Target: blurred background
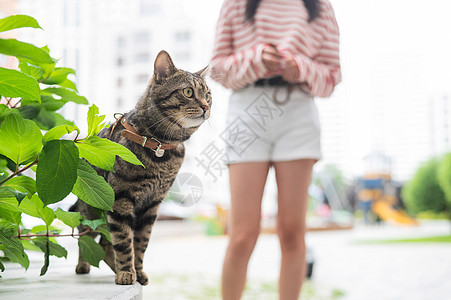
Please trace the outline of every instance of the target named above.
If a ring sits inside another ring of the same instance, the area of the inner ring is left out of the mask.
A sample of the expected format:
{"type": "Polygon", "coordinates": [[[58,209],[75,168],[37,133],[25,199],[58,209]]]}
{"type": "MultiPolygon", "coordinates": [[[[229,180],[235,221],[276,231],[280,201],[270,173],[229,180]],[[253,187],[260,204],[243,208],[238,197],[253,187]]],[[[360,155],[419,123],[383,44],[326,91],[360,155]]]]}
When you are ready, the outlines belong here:
{"type": "MultiPolygon", "coordinates": [[[[446,0],[331,0],[340,29],[340,51],[343,79],[329,99],[316,99],[321,119],[323,159],[316,166],[310,196],[307,240],[315,266],[312,279],[303,291],[305,299],[445,299],[451,292],[445,283],[451,277],[449,227],[446,221],[451,203],[447,202],[436,175],[443,162],[443,156],[451,151],[451,2],[446,0]],[[387,238],[403,239],[400,246],[385,242],[387,238]],[[427,238],[446,237],[440,242],[427,238]],[[405,238],[414,239],[412,243],[405,242],[405,238]]],[[[168,50],[178,68],[191,71],[200,70],[209,63],[213,46],[215,28],[222,0],[0,0],[0,17],[16,14],[27,14],[37,19],[43,30],[15,30],[8,35],[39,46],[49,45],[52,57],[59,58],[59,65],[74,68],[80,94],[99,107],[101,113],[111,121],[115,112],[126,112],[133,108],[152,76],[154,59],[161,49],[168,50]]],[[[225,120],[229,91],[209,79],[213,97],[212,118],[187,143],[187,156],[179,177],[160,212],[160,219],[176,220],[171,223],[158,222],[155,240],[161,239],[161,256],[174,245],[186,245],[186,253],[203,253],[204,266],[196,265],[205,295],[186,299],[212,299],[218,296],[218,283],[205,274],[219,277],[221,260],[225,249],[229,202],[227,169],[222,162],[224,146],[220,136],[225,130],[225,120]],[[216,259],[211,261],[201,245],[215,250],[216,259]],[[221,239],[199,239],[199,235],[217,236],[221,239]],[[189,241],[186,236],[196,236],[189,241]]],[[[263,203],[262,230],[266,233],[257,246],[254,263],[249,268],[250,281],[246,296],[250,299],[274,299],[278,267],[277,240],[274,236],[274,217],[277,211],[274,174],[270,173],[263,203]]],[[[178,264],[158,268],[155,257],[150,259],[161,287],[167,286],[167,276],[181,285],[194,282],[181,254],[176,254],[178,264]]],[[[63,114],[83,129],[88,107],[67,104],[63,114]]],[[[16,62],[0,54],[0,65],[14,67],[16,62]]],[[[157,299],[163,299],[155,287],[149,293],[157,299]]],[[[187,296],[191,291],[179,291],[187,296]]]]}

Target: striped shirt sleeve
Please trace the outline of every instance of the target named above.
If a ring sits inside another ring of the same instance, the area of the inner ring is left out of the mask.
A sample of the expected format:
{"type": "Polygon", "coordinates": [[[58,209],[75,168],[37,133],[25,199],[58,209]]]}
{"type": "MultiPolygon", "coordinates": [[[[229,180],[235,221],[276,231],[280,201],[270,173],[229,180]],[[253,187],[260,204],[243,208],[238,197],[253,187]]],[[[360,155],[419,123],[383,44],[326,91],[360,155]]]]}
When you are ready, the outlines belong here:
{"type": "Polygon", "coordinates": [[[339,54],[339,29],[331,6],[326,8],[327,14],[323,17],[326,31],[320,48],[318,56],[312,59],[301,53],[294,56],[294,58],[298,66],[299,70],[298,82],[303,84],[303,85],[312,96],[327,97],[331,95],[335,87],[341,80],[341,72],[339,54]]]}

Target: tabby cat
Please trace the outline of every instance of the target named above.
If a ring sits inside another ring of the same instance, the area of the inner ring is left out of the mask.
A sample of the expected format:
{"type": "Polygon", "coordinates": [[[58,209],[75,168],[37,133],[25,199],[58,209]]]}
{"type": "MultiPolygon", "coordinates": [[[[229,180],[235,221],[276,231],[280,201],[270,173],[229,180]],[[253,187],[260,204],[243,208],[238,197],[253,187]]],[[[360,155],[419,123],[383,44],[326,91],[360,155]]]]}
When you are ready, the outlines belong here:
{"type": "MultiPolygon", "coordinates": [[[[187,72],[176,68],[167,52],[161,51],[155,59],[153,76],[147,89],[133,110],[127,113],[114,125],[100,132],[99,136],[121,144],[130,149],[146,167],[131,164],[117,157],[114,167],[114,173],[95,168],[99,175],[103,176],[116,193],[112,211],[108,213],[107,217],[111,234],[111,243],[102,237],[100,242],[106,253],[105,261],[115,273],[115,283],[125,285],[133,284],[136,280],[143,285],[148,284],[148,277],[143,271],[143,257],[148,244],[152,228],[156,220],[158,208],[173,183],[184,158],[184,143],[210,115],[211,101],[211,93],[204,79],[208,67],[196,73],[187,72]]],[[[87,219],[99,219],[94,210],[79,199],[71,210],[79,211],[87,219]]],[[[84,260],[80,252],[76,273],[80,274],[89,273],[90,264],[84,260]]],[[[88,229],[84,224],[78,227],[80,232],[88,229]]]]}

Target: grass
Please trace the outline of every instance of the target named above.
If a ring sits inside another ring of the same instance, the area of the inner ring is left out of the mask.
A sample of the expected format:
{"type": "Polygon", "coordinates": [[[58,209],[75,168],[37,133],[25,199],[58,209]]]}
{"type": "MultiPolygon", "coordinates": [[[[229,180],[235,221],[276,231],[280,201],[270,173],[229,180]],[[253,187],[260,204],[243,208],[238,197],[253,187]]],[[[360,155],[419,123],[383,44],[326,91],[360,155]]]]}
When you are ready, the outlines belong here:
{"type": "Polygon", "coordinates": [[[412,243],[451,243],[451,235],[447,235],[443,236],[435,236],[418,238],[398,239],[377,240],[365,241],[361,241],[357,243],[368,244],[391,244],[412,243]]]}
{"type": "MultiPolygon", "coordinates": [[[[158,275],[150,276],[150,282],[149,287],[144,288],[144,295],[143,299],[167,299],[194,300],[203,299],[220,300],[221,298],[219,285],[221,280],[216,276],[198,275],[190,275],[160,274],[158,275]]],[[[278,298],[278,293],[277,282],[273,282],[260,280],[249,280],[246,286],[242,299],[245,300],[272,300],[278,298]]],[[[301,300],[338,300],[346,294],[338,289],[330,289],[319,287],[312,281],[306,281],[303,286],[301,300]]]]}

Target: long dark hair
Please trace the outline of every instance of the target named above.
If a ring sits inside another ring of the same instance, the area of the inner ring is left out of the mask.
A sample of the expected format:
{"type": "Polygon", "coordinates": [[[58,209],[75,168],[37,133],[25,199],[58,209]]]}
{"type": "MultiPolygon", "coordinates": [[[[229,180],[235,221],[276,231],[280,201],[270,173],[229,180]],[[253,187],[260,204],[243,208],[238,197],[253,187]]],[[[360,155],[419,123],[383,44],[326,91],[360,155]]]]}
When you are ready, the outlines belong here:
{"type": "MultiPolygon", "coordinates": [[[[312,22],[315,18],[319,16],[319,0],[303,0],[305,6],[308,11],[309,15],[309,17],[308,22],[312,22]]],[[[248,0],[247,2],[245,14],[246,18],[246,20],[252,20],[254,17],[257,9],[261,0],[248,0]]]]}

